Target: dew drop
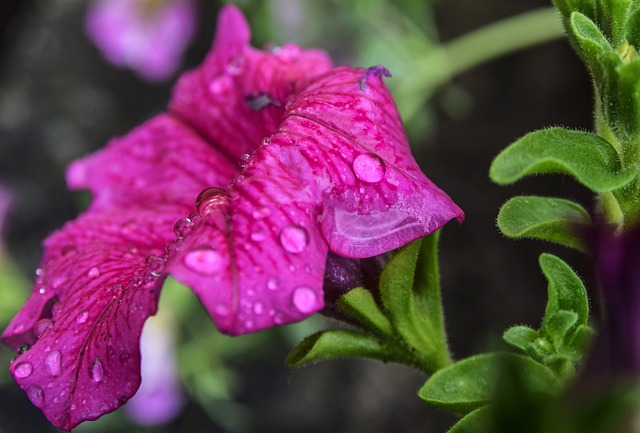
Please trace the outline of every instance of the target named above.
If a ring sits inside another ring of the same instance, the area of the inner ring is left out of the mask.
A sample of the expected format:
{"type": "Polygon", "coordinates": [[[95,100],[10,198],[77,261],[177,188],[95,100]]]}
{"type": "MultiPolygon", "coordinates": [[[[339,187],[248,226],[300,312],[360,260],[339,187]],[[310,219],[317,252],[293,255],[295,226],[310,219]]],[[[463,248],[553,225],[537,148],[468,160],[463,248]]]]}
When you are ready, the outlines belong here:
{"type": "Polygon", "coordinates": [[[250,236],[253,241],[259,242],[263,241],[266,237],[264,230],[260,229],[258,229],[252,233],[251,236],[250,236]]]}
{"type": "Polygon", "coordinates": [[[252,212],[252,217],[256,220],[260,220],[270,216],[271,212],[271,210],[267,207],[260,207],[252,212]]]}
{"type": "Polygon", "coordinates": [[[232,75],[238,75],[242,73],[246,60],[243,56],[236,56],[229,61],[225,68],[226,72],[232,75]]]}
{"type": "Polygon", "coordinates": [[[18,348],[18,352],[17,350],[18,355],[21,355],[25,353],[29,350],[30,350],[31,346],[30,344],[24,343],[18,348]]]}
{"type": "Polygon", "coordinates": [[[316,310],[318,298],[315,292],[311,288],[305,287],[299,287],[293,292],[292,297],[292,301],[297,310],[303,314],[307,314],[312,312],[316,310]]]}
{"type": "Polygon", "coordinates": [[[188,218],[182,218],[175,223],[174,228],[174,234],[178,239],[182,239],[189,234],[192,229],[193,225],[192,221],[188,218]]]}
{"type": "Polygon", "coordinates": [[[52,282],[51,283],[51,287],[54,289],[59,289],[66,281],[66,277],[64,276],[59,276],[55,278],[54,278],[52,282]]]}
{"type": "Polygon", "coordinates": [[[230,90],[232,86],[232,81],[230,77],[226,75],[222,75],[213,79],[209,84],[209,89],[210,93],[214,96],[222,96],[230,90]]]}
{"type": "Polygon", "coordinates": [[[44,286],[42,286],[38,289],[38,293],[41,294],[45,294],[46,292],[46,290],[44,286]]]}
{"type": "Polygon", "coordinates": [[[287,252],[295,254],[301,253],[307,246],[309,242],[308,232],[303,227],[296,225],[290,225],[283,229],[280,235],[280,243],[287,252]]]}
{"type": "Polygon", "coordinates": [[[48,375],[53,376],[59,376],[61,372],[61,361],[62,355],[59,350],[54,350],[47,355],[45,359],[45,364],[46,370],[48,375]]]}
{"type": "Polygon", "coordinates": [[[265,309],[265,308],[264,304],[260,302],[256,302],[253,306],[253,312],[257,315],[261,315],[264,313],[265,309]]]}
{"type": "Polygon", "coordinates": [[[219,316],[228,316],[230,315],[230,311],[229,307],[223,304],[219,304],[214,307],[214,314],[215,314],[219,316]]]}
{"type": "Polygon", "coordinates": [[[16,365],[14,372],[15,377],[20,378],[25,378],[31,375],[33,371],[33,367],[31,363],[27,362],[21,362],[16,365]]]}
{"type": "Polygon", "coordinates": [[[265,146],[269,145],[272,142],[270,138],[266,137],[262,139],[261,144],[265,146]]]}
{"type": "Polygon", "coordinates": [[[88,318],[89,314],[87,311],[83,311],[76,317],[76,321],[78,324],[82,324],[86,322],[88,318]]]}
{"type": "Polygon", "coordinates": [[[280,279],[277,277],[272,277],[267,280],[267,288],[270,290],[277,290],[280,286],[280,279]]]}
{"type": "Polygon", "coordinates": [[[96,278],[100,276],[100,270],[96,267],[92,267],[87,273],[87,277],[90,278],[96,278]]]}
{"type": "Polygon", "coordinates": [[[165,266],[164,260],[156,256],[148,255],[145,260],[147,263],[147,267],[146,271],[153,277],[157,277],[161,275],[164,269],[164,264],[165,266]]]}
{"type": "Polygon", "coordinates": [[[386,171],[386,166],[383,160],[377,155],[373,153],[364,153],[357,156],[352,163],[352,168],[357,178],[368,183],[376,183],[384,178],[386,171]]]}
{"type": "Polygon", "coordinates": [[[53,322],[49,319],[45,318],[40,320],[35,324],[34,329],[34,333],[36,337],[36,338],[40,338],[46,332],[53,327],[53,322]]]}
{"type": "Polygon", "coordinates": [[[193,249],[185,255],[183,261],[186,267],[193,271],[194,271],[203,275],[213,275],[222,269],[224,263],[224,259],[222,255],[212,247],[207,245],[203,245],[193,249]]]}
{"type": "Polygon", "coordinates": [[[35,385],[32,385],[27,388],[26,393],[28,397],[31,401],[36,407],[42,407],[44,403],[44,394],[43,390],[39,387],[35,385]]]}
{"type": "Polygon", "coordinates": [[[246,154],[241,155],[239,159],[239,163],[240,167],[245,168],[250,158],[250,155],[245,153],[246,154]]]}
{"type": "Polygon", "coordinates": [[[201,217],[208,223],[222,229],[226,227],[228,212],[228,207],[229,199],[226,190],[221,188],[207,188],[200,193],[197,198],[195,204],[201,217]]]}
{"type": "Polygon", "coordinates": [[[249,319],[247,320],[245,320],[244,324],[245,330],[250,331],[254,329],[255,325],[254,321],[249,319]]]}
{"type": "Polygon", "coordinates": [[[90,363],[88,371],[90,378],[95,382],[99,382],[103,380],[104,376],[104,370],[101,359],[97,358],[90,363]]]}

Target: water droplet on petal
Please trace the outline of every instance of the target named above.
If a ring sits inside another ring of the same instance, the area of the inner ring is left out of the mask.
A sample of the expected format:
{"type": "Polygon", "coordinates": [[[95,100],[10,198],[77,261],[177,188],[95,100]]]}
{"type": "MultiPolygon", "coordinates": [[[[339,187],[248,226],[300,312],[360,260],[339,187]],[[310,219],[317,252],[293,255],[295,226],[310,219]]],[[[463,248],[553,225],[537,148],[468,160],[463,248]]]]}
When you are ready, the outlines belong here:
{"type": "Polygon", "coordinates": [[[44,394],[43,390],[39,387],[35,385],[30,385],[26,391],[27,396],[36,407],[42,407],[44,403],[44,394]]]}
{"type": "Polygon", "coordinates": [[[25,378],[31,375],[33,370],[33,365],[29,362],[21,362],[16,365],[14,372],[15,377],[20,378],[25,378]]]}
{"type": "Polygon", "coordinates": [[[239,159],[239,163],[240,167],[245,168],[250,158],[250,155],[248,154],[242,154],[239,159]]]}
{"type": "Polygon", "coordinates": [[[373,153],[365,153],[357,156],[352,163],[352,168],[357,178],[368,183],[374,183],[378,182],[384,178],[386,171],[386,165],[382,159],[377,155],[373,153]]]}
{"type": "Polygon", "coordinates": [[[47,373],[51,376],[59,376],[61,372],[61,361],[62,355],[59,350],[54,350],[47,355],[45,359],[45,365],[47,373]]]}
{"type": "Polygon", "coordinates": [[[264,230],[260,229],[256,229],[251,235],[251,239],[254,241],[259,242],[263,241],[266,237],[264,230]]]}
{"type": "Polygon", "coordinates": [[[24,343],[19,348],[17,352],[19,356],[25,353],[29,350],[30,350],[31,346],[30,344],[24,343]]]}
{"type": "Polygon", "coordinates": [[[145,258],[147,265],[146,271],[152,276],[157,277],[161,275],[165,264],[163,259],[156,256],[150,255],[145,258]]]}
{"type": "Polygon", "coordinates": [[[308,232],[303,227],[296,225],[290,225],[283,229],[280,235],[280,240],[281,244],[286,251],[295,254],[301,253],[305,249],[309,242],[308,232]]]}
{"type": "Polygon", "coordinates": [[[207,188],[200,193],[197,198],[195,203],[199,213],[206,222],[222,230],[222,229],[226,228],[228,217],[228,208],[229,198],[225,189],[219,188],[207,188]]]}
{"type": "Polygon", "coordinates": [[[259,315],[263,314],[265,309],[264,304],[260,302],[256,302],[253,306],[253,312],[257,315],[259,315]]]}
{"type": "Polygon", "coordinates": [[[188,218],[182,218],[175,223],[174,228],[174,234],[178,239],[182,239],[189,234],[193,227],[192,221],[188,218]]]}
{"type": "Polygon", "coordinates": [[[92,267],[87,273],[87,277],[90,278],[96,278],[100,276],[100,270],[96,267],[92,267]]]}
{"type": "Polygon", "coordinates": [[[226,72],[232,75],[238,75],[242,73],[246,60],[243,56],[236,56],[229,61],[225,68],[226,72]]]}
{"type": "Polygon", "coordinates": [[[213,97],[220,97],[229,92],[232,87],[232,79],[226,75],[222,75],[215,78],[210,82],[209,86],[209,90],[213,97]]]}
{"type": "Polygon", "coordinates": [[[244,323],[245,330],[250,331],[255,327],[255,324],[253,320],[247,319],[244,323]]]}
{"type": "Polygon", "coordinates": [[[230,315],[230,311],[229,307],[223,304],[219,304],[214,307],[214,314],[215,314],[219,316],[228,316],[230,315]]]}
{"type": "Polygon", "coordinates": [[[83,311],[76,317],[76,321],[78,324],[82,324],[86,322],[88,318],[89,314],[87,311],[83,311]]]}
{"type": "Polygon", "coordinates": [[[261,220],[271,215],[271,210],[267,207],[260,207],[252,212],[252,217],[257,220],[261,220]]]}
{"type": "Polygon", "coordinates": [[[318,297],[315,292],[315,291],[310,288],[306,287],[299,287],[293,292],[292,297],[292,301],[297,310],[303,314],[307,314],[312,312],[316,310],[318,302],[318,297]]]}
{"type": "Polygon", "coordinates": [[[88,371],[90,378],[95,382],[101,382],[104,377],[104,369],[100,358],[96,358],[95,360],[90,363],[88,371]]]}
{"type": "Polygon", "coordinates": [[[272,277],[267,280],[267,288],[270,290],[277,290],[280,286],[280,279],[277,277],[272,277]]]}
{"type": "Polygon", "coordinates": [[[269,145],[272,142],[270,138],[268,137],[266,137],[262,139],[261,144],[265,146],[269,145]]]}
{"type": "Polygon", "coordinates": [[[53,327],[53,322],[49,319],[45,318],[40,320],[35,324],[34,329],[34,333],[36,337],[36,338],[40,338],[47,331],[53,327]]]}
{"type": "Polygon", "coordinates": [[[219,272],[223,268],[224,262],[224,257],[212,247],[207,245],[203,245],[193,249],[185,255],[183,261],[186,267],[195,272],[205,275],[213,275],[219,272]]]}
{"type": "Polygon", "coordinates": [[[61,287],[66,281],[66,277],[64,276],[59,276],[55,278],[54,278],[52,282],[51,281],[51,286],[53,289],[57,289],[61,287]]]}

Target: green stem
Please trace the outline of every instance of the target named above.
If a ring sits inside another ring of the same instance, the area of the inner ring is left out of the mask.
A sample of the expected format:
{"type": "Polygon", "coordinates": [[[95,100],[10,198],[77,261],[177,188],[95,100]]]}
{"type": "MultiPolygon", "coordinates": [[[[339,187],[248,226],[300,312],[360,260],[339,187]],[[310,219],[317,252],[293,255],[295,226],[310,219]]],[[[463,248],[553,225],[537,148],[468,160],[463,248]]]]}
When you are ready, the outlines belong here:
{"type": "Polygon", "coordinates": [[[486,62],[501,56],[562,37],[565,33],[560,18],[555,8],[549,7],[531,11],[493,23],[487,26],[466,34],[442,45],[416,61],[416,72],[396,88],[398,97],[414,95],[405,99],[416,101],[415,94],[424,95],[413,107],[403,107],[404,115],[408,118],[414,114],[436,88],[450,81],[453,76],[486,62]]]}

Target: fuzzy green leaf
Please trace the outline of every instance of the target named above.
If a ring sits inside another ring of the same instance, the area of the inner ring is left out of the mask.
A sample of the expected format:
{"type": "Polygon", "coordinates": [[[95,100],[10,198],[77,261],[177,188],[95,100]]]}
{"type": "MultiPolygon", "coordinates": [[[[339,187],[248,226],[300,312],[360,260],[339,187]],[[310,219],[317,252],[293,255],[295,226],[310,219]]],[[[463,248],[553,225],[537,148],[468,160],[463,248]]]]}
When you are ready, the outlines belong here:
{"type": "Polygon", "coordinates": [[[601,69],[599,63],[601,56],[606,52],[612,51],[612,47],[596,25],[591,19],[579,12],[573,12],[570,16],[569,25],[577,43],[578,50],[587,65],[594,75],[597,81],[601,79],[601,69]]]}
{"type": "Polygon", "coordinates": [[[589,214],[577,203],[565,199],[533,196],[522,196],[512,198],[503,205],[498,215],[497,222],[498,227],[505,236],[516,239],[525,238],[535,238],[554,242],[581,250],[585,250],[582,240],[573,233],[574,225],[580,223],[588,223],[590,219],[589,214]]]}
{"type": "Polygon", "coordinates": [[[306,338],[290,352],[286,359],[286,365],[291,368],[297,368],[311,362],[331,359],[353,357],[372,358],[386,362],[403,360],[399,353],[373,336],[359,332],[347,330],[333,330],[329,331],[321,331],[306,338]]]}
{"type": "Polygon", "coordinates": [[[550,339],[555,348],[562,349],[568,333],[570,332],[578,320],[578,315],[572,311],[560,310],[549,317],[545,319],[543,328],[544,332],[550,339]]]}
{"type": "Polygon", "coordinates": [[[545,313],[545,322],[555,314],[562,310],[573,312],[578,315],[577,324],[582,325],[587,324],[589,309],[587,294],[586,290],[581,280],[569,266],[559,258],[553,255],[544,253],[539,256],[539,263],[541,268],[549,283],[548,288],[548,301],[545,313]]]}
{"type": "Polygon", "coordinates": [[[489,353],[475,356],[465,359],[435,373],[425,384],[419,392],[419,396],[430,405],[458,413],[466,414],[488,403],[494,394],[498,380],[501,365],[508,362],[515,366],[522,379],[532,391],[544,393],[554,393],[558,388],[558,380],[551,370],[528,357],[509,353],[489,353]]]}
{"type": "Polygon", "coordinates": [[[621,188],[633,180],[637,173],[636,166],[621,171],[620,161],[616,151],[609,142],[594,134],[558,128],[550,128],[528,134],[505,149],[494,159],[490,169],[490,176],[493,181],[501,185],[510,184],[528,175],[554,173],[562,173],[571,175],[588,188],[597,192],[605,192],[621,188]]]}
{"type": "Polygon", "coordinates": [[[487,433],[493,430],[489,427],[493,419],[492,412],[488,406],[484,406],[471,412],[458,421],[455,425],[446,432],[449,433],[487,433]]]}
{"type": "Polygon", "coordinates": [[[338,306],[340,310],[360,323],[367,329],[386,336],[393,336],[393,330],[389,321],[379,307],[370,291],[361,287],[350,290],[338,300],[338,306]]]}
{"type": "Polygon", "coordinates": [[[614,46],[618,46],[622,41],[623,32],[629,6],[630,0],[600,0],[596,3],[597,7],[598,25],[614,46]]]}
{"type": "Polygon", "coordinates": [[[535,330],[527,326],[517,325],[519,326],[514,326],[506,330],[503,334],[503,338],[506,342],[515,347],[520,349],[525,352],[527,352],[528,348],[538,337],[538,332],[535,330]]]}

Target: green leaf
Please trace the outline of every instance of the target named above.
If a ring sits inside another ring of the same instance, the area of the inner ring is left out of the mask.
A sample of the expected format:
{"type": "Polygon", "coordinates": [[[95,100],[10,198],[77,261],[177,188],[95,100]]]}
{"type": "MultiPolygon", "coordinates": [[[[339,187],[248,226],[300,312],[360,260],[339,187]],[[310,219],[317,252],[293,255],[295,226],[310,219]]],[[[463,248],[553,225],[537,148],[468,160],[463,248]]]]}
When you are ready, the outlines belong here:
{"type": "Polygon", "coordinates": [[[384,310],[393,327],[419,359],[423,371],[431,373],[451,363],[443,329],[437,271],[436,253],[437,233],[422,240],[416,241],[400,249],[387,264],[380,277],[379,289],[384,310]]]}
{"type": "Polygon", "coordinates": [[[503,339],[509,344],[526,352],[528,351],[528,347],[538,338],[538,332],[535,330],[527,326],[517,325],[519,326],[514,326],[506,330],[503,335],[503,339]]]}
{"type": "Polygon", "coordinates": [[[580,12],[590,17],[595,17],[595,0],[553,0],[554,4],[558,9],[565,17],[569,17],[571,13],[575,11],[580,12]]]}
{"type": "Polygon", "coordinates": [[[494,159],[490,169],[490,176],[493,181],[502,185],[512,183],[528,175],[554,173],[570,174],[587,187],[596,192],[605,192],[621,188],[633,180],[637,173],[636,166],[621,171],[620,161],[616,151],[609,142],[594,134],[558,128],[550,128],[528,134],[505,149],[494,159]]]}
{"type": "Polygon", "coordinates": [[[425,384],[419,392],[419,396],[430,405],[458,413],[465,414],[485,405],[490,401],[494,394],[498,381],[500,367],[506,362],[514,365],[526,386],[534,392],[551,393],[557,392],[559,384],[556,377],[550,369],[526,356],[509,353],[489,353],[474,356],[458,362],[435,373],[425,384]]]}
{"type": "Polygon", "coordinates": [[[577,203],[565,199],[533,196],[521,196],[512,198],[503,205],[498,215],[497,222],[498,227],[505,236],[516,239],[525,238],[535,238],[554,242],[584,251],[585,247],[580,237],[573,233],[574,224],[586,223],[590,221],[589,213],[577,203]]]}
{"type": "Polygon", "coordinates": [[[640,48],[640,8],[636,7],[631,9],[626,21],[625,26],[624,38],[628,41],[630,45],[636,48],[640,48]]]}
{"type": "Polygon", "coordinates": [[[628,0],[600,0],[596,3],[597,7],[598,25],[609,38],[614,46],[618,46],[622,41],[623,32],[630,1],[628,0]]]}
{"type": "Polygon", "coordinates": [[[579,12],[574,12],[570,14],[569,25],[575,39],[577,46],[579,52],[594,76],[598,81],[602,78],[602,74],[599,62],[602,55],[606,52],[610,52],[613,50],[610,44],[605,37],[591,19],[579,12]]]}
{"type": "Polygon", "coordinates": [[[484,406],[471,412],[458,421],[452,428],[447,431],[447,433],[488,433],[494,431],[490,426],[493,420],[492,412],[488,406],[484,406]]]}
{"type": "Polygon", "coordinates": [[[350,290],[338,300],[338,306],[340,310],[363,325],[367,329],[389,337],[394,335],[392,327],[389,321],[384,314],[379,308],[371,292],[361,287],[350,290]]]}
{"type": "Polygon", "coordinates": [[[405,357],[395,348],[382,342],[373,336],[359,332],[347,330],[333,330],[329,331],[321,331],[306,338],[290,352],[286,359],[286,365],[291,368],[297,368],[311,362],[338,358],[355,357],[372,358],[387,362],[403,362],[405,357]]]}
{"type": "Polygon", "coordinates": [[[549,336],[551,341],[555,348],[562,349],[567,335],[577,322],[578,320],[578,315],[572,311],[560,310],[549,317],[545,318],[543,329],[544,333],[549,336]]]}
{"type": "Polygon", "coordinates": [[[541,268],[549,283],[548,288],[548,301],[545,313],[545,321],[562,310],[573,312],[578,316],[577,323],[583,325],[587,324],[589,308],[587,294],[586,290],[581,280],[569,266],[559,258],[550,254],[545,253],[540,255],[539,262],[541,268]]]}

